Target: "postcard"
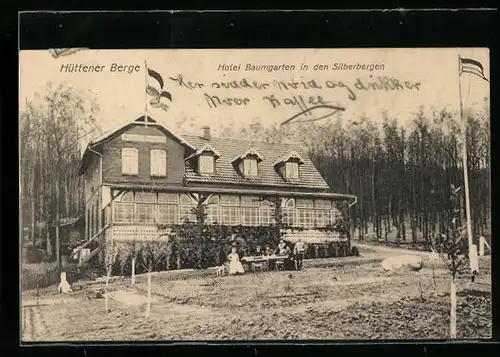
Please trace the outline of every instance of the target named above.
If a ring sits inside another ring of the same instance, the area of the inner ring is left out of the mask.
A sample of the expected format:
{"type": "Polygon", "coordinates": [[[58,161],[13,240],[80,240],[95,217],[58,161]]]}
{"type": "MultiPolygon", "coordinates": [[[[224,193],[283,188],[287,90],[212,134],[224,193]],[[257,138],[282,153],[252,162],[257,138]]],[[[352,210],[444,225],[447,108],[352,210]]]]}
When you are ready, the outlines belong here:
{"type": "Polygon", "coordinates": [[[66,48],[20,51],[20,172],[20,334],[23,345],[32,342],[155,341],[234,341],[491,339],[491,286],[490,71],[488,48],[231,49],[108,50],[66,48]]]}

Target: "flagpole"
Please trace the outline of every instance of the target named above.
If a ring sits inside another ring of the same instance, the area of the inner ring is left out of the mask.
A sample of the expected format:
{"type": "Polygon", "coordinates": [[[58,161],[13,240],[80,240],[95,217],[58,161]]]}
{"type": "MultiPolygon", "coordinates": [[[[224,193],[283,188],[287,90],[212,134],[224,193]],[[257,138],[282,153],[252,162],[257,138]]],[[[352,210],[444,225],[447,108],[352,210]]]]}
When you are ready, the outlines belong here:
{"type": "Polygon", "coordinates": [[[472,236],[471,215],[470,208],[469,185],[468,173],[467,156],[467,123],[463,115],[462,91],[461,90],[461,75],[460,71],[461,61],[460,55],[458,55],[458,66],[459,64],[458,80],[460,103],[460,117],[463,127],[463,135],[462,154],[464,177],[464,186],[466,210],[466,221],[467,227],[469,264],[470,264],[471,272],[472,274],[473,265],[472,250],[473,240],[472,236]]]}
{"type": "Polygon", "coordinates": [[[145,79],[145,105],[144,118],[145,116],[144,122],[147,127],[148,118],[147,107],[148,100],[147,87],[148,83],[147,78],[147,63],[145,59],[144,63],[145,63],[144,69],[145,79]]]}

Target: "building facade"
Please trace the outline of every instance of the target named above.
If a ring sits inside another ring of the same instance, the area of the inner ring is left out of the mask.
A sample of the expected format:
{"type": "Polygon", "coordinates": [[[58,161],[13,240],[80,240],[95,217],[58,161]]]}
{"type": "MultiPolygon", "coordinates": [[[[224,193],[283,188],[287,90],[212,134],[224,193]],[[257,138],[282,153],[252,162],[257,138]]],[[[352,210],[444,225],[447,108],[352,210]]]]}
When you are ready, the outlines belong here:
{"type": "Polygon", "coordinates": [[[80,172],[84,179],[86,208],[85,221],[85,236],[89,241],[99,236],[120,240],[135,239],[153,239],[159,235],[158,224],[162,226],[180,224],[186,220],[196,220],[193,210],[201,196],[205,197],[207,222],[228,225],[259,226],[273,223],[275,209],[267,198],[279,196],[282,207],[283,223],[308,230],[329,225],[341,216],[337,206],[340,201],[356,199],[351,195],[333,193],[310,159],[299,148],[292,145],[258,142],[212,137],[209,128],[205,127],[200,135],[180,136],[148,117],[143,116],[102,136],[88,145],[83,155],[80,172]]]}

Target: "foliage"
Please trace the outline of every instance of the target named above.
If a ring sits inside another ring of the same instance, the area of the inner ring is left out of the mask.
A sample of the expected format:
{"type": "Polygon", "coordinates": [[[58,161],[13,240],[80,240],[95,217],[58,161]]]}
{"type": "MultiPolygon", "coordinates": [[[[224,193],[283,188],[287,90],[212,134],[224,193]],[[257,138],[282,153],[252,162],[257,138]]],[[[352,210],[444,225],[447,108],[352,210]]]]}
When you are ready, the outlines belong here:
{"type": "Polygon", "coordinates": [[[161,260],[165,258],[166,248],[166,242],[162,239],[148,239],[140,242],[140,245],[138,257],[139,257],[138,262],[141,266],[149,272],[152,272],[157,266],[161,260]]]}
{"type": "MultiPolygon", "coordinates": [[[[21,193],[20,200],[23,226],[31,226],[30,238],[33,242],[36,236],[42,236],[40,226],[35,222],[54,222],[60,217],[81,216],[83,212],[84,202],[82,182],[77,174],[80,162],[80,140],[90,134],[99,134],[100,130],[96,123],[96,115],[99,109],[94,98],[73,88],[62,85],[54,87],[49,84],[43,93],[36,94],[34,98],[21,102],[20,125],[20,145],[21,193]]],[[[51,242],[51,246],[55,247],[55,242],[51,242]]]]}
{"type": "Polygon", "coordinates": [[[448,269],[453,279],[467,267],[469,262],[466,232],[466,226],[459,226],[457,221],[459,213],[458,204],[459,194],[460,188],[455,188],[452,184],[450,198],[451,204],[448,213],[452,218],[450,220],[450,234],[446,235],[442,234],[434,234],[429,241],[429,244],[434,252],[438,253],[448,269]]]}
{"type": "MultiPolygon", "coordinates": [[[[21,271],[21,284],[22,290],[28,290],[38,288],[36,287],[43,288],[58,284],[60,281],[60,277],[61,269],[55,261],[50,263],[28,264],[22,264],[21,271]]],[[[68,282],[72,283],[79,280],[85,279],[89,279],[91,280],[103,273],[101,267],[89,265],[83,267],[79,267],[75,264],[71,264],[63,268],[66,273],[68,282]]]]}
{"type": "MultiPolygon", "coordinates": [[[[383,112],[380,118],[362,116],[358,117],[329,119],[320,122],[268,127],[254,123],[236,131],[229,127],[220,128],[221,135],[228,137],[239,137],[249,140],[268,140],[276,143],[293,141],[301,145],[334,192],[355,194],[359,201],[349,211],[350,239],[357,230],[357,237],[363,239],[369,232],[380,239],[401,241],[426,242],[434,232],[450,235],[449,216],[446,212],[448,205],[448,189],[451,183],[459,184],[463,183],[462,154],[462,124],[458,115],[445,108],[437,110],[421,107],[410,117],[393,117],[383,112]]],[[[487,100],[483,111],[466,113],[469,181],[472,217],[472,228],[474,237],[488,235],[490,227],[490,195],[491,189],[489,177],[490,167],[490,116],[487,100]]],[[[465,217],[464,205],[461,204],[458,222],[462,222],[465,217]]]]}

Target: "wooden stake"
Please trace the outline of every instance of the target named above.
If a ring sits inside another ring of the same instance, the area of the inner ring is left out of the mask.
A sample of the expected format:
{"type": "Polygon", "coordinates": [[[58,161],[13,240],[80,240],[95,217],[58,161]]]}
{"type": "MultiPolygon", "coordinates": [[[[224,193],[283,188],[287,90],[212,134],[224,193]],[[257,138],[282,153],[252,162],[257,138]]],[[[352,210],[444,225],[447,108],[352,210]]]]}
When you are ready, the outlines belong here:
{"type": "Polygon", "coordinates": [[[454,278],[452,278],[450,282],[450,300],[451,304],[450,313],[450,338],[452,339],[456,339],[457,337],[456,324],[457,319],[456,314],[457,299],[456,294],[456,287],[454,278]]]}
{"type": "Polygon", "coordinates": [[[132,263],[131,270],[132,268],[131,277],[131,285],[134,286],[135,284],[135,257],[133,257],[132,260],[131,265],[132,263]]]}

